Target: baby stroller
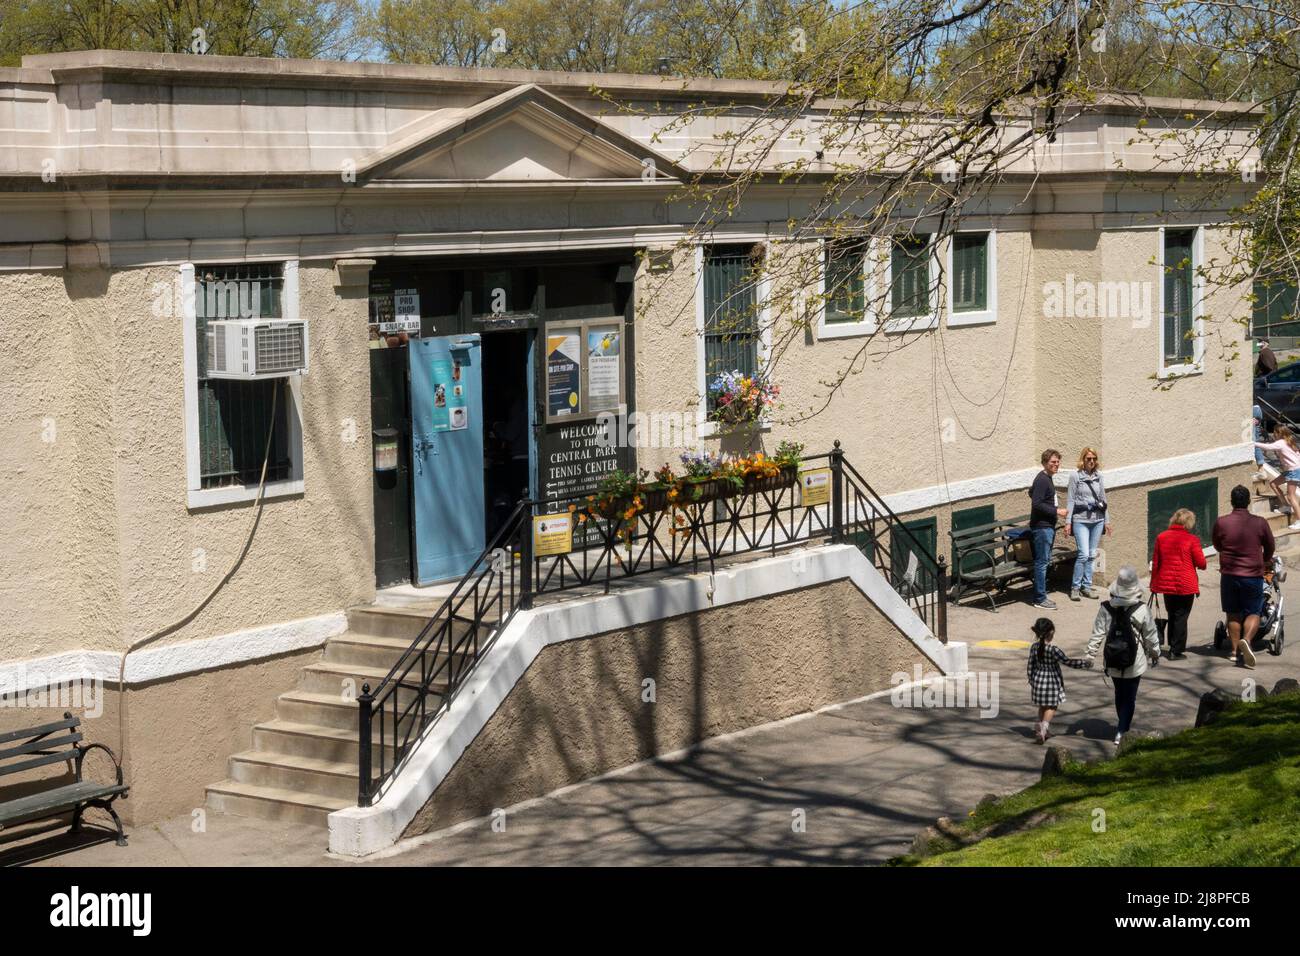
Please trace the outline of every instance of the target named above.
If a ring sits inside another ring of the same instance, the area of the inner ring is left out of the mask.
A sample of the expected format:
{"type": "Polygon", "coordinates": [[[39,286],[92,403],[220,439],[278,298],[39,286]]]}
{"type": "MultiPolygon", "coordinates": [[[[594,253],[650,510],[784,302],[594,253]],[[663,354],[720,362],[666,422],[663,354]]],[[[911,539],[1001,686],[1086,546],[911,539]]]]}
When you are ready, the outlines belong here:
{"type": "MultiPolygon", "coordinates": [[[[1285,638],[1284,631],[1284,601],[1281,591],[1281,585],[1286,579],[1286,569],[1280,557],[1274,556],[1270,569],[1265,574],[1264,602],[1259,626],[1252,644],[1253,651],[1267,645],[1270,654],[1276,656],[1281,654],[1285,638]]],[[[1214,648],[1221,650],[1229,644],[1226,622],[1220,620],[1216,625],[1214,635],[1214,648]]]]}

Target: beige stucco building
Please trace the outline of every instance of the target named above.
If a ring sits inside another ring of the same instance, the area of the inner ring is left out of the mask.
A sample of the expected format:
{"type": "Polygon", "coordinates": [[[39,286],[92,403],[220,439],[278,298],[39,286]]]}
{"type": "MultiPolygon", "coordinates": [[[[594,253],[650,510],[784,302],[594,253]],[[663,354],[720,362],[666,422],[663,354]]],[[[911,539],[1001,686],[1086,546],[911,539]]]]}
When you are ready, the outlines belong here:
{"type": "MultiPolygon", "coordinates": [[[[194,807],[297,674],[382,586],[450,576],[422,568],[410,489],[447,465],[412,442],[405,343],[475,335],[483,350],[477,429],[495,458],[466,507],[475,523],[528,490],[538,498],[573,490],[614,462],[652,469],[694,445],[717,449],[730,439],[705,422],[707,268],[762,245],[769,271],[756,296],[763,323],[749,342],[759,363],[786,321],[806,322],[772,365],[783,403],[751,441],[771,451],[784,438],[825,453],[837,439],[864,478],[943,555],[952,525],[1022,515],[1042,448],[1064,451],[1063,480],[1082,445],[1099,448],[1115,514],[1104,563],[1145,563],[1151,531],[1177,503],[1213,514],[1249,469],[1250,349],[1243,347],[1244,292],[1203,283],[1195,270],[1228,255],[1225,211],[1250,185],[1207,193],[1134,142],[1142,116],[1179,128],[1212,120],[1230,140],[1252,117],[1225,104],[1109,102],[1078,110],[1056,143],[1020,161],[961,221],[979,255],[978,296],[959,309],[948,291],[910,315],[784,317],[764,303],[791,248],[788,221],[814,200],[807,186],[760,183],[710,236],[692,236],[695,209],[676,195],[775,87],[761,83],[92,52],[31,57],[0,74],[0,380],[3,446],[0,665],[11,681],[90,668],[114,676],[128,647],[154,636],[128,665],[137,820],[194,807]],[[602,399],[690,426],[657,446],[628,449],[584,472],[582,450],[558,437],[564,419],[538,336],[610,335],[626,343],[599,394],[589,357],[573,373],[573,412],[602,399]],[[219,282],[262,296],[263,317],[305,324],[306,373],[285,380],[270,411],[264,379],[213,385],[205,323],[235,316],[210,311],[219,282]],[[1191,250],[1186,342],[1169,342],[1164,299],[1169,249],[1191,250]],[[245,554],[270,421],[276,428],[261,518],[245,554]],[[682,126],[666,124],[690,100],[716,110],[682,126]],[[828,378],[842,384],[818,414],[828,378]]],[[[831,681],[810,698],[713,724],[715,732],[852,694],[831,681]]],[[[789,134],[772,156],[834,164],[809,139],[789,134]]],[[[947,239],[928,253],[940,289],[955,252],[947,239]]],[[[905,667],[910,658],[884,636],[881,653],[905,667]]],[[[612,748],[632,760],[645,748],[612,748]]]]}

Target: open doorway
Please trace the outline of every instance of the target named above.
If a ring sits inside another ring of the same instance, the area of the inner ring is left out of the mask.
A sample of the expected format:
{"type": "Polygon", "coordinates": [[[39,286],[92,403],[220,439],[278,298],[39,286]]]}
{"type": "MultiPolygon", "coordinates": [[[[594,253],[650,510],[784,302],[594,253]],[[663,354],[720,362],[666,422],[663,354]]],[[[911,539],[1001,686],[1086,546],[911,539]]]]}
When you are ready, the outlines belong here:
{"type": "Polygon", "coordinates": [[[482,335],[483,375],[483,412],[486,429],[484,446],[485,540],[490,541],[509,517],[518,501],[532,494],[533,420],[530,353],[531,329],[515,329],[489,332],[482,335]]]}

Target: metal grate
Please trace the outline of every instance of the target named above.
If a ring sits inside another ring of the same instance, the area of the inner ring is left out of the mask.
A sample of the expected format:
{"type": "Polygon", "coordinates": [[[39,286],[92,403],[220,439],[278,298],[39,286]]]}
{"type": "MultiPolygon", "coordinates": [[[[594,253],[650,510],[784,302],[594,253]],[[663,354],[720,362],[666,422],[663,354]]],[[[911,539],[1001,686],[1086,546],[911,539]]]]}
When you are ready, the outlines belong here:
{"type": "Polygon", "coordinates": [[[254,344],[257,370],[259,374],[300,369],[304,364],[303,325],[295,323],[291,325],[274,325],[257,327],[254,332],[254,344]]]}

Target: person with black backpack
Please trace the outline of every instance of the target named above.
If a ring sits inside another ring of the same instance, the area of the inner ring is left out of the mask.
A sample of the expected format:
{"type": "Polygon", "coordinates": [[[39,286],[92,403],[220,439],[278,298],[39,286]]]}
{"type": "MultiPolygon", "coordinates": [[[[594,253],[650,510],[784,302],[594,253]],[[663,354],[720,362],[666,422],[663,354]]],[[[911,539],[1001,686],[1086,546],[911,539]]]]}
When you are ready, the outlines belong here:
{"type": "Polygon", "coordinates": [[[1134,567],[1127,565],[1119,569],[1108,600],[1102,603],[1096,616],[1086,655],[1090,661],[1102,650],[1106,676],[1113,681],[1117,719],[1117,729],[1114,742],[1118,748],[1124,734],[1129,731],[1134,714],[1141,676],[1159,661],[1159,643],[1157,630],[1134,567]]]}

